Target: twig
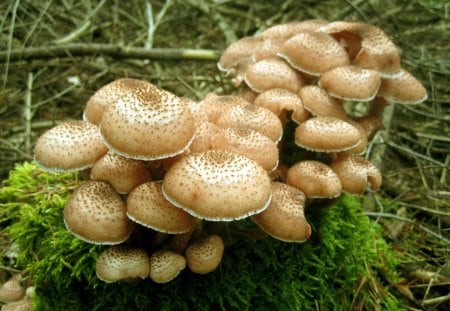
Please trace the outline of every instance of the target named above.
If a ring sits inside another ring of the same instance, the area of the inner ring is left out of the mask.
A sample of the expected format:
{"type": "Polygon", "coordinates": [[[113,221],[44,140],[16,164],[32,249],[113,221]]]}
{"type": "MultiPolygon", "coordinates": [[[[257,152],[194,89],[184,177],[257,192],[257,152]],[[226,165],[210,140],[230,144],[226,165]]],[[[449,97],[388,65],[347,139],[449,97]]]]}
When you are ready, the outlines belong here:
{"type": "Polygon", "coordinates": [[[2,138],[0,138],[0,143],[7,147],[11,150],[17,153],[23,157],[24,159],[29,160],[33,160],[33,157],[30,155],[24,152],[10,143],[6,140],[2,138]]]}
{"type": "Polygon", "coordinates": [[[155,48],[151,49],[138,47],[119,46],[110,44],[78,43],[65,45],[53,46],[32,47],[21,49],[15,49],[8,51],[0,51],[0,62],[9,61],[14,61],[38,59],[60,58],[82,56],[90,56],[102,54],[118,58],[130,58],[153,59],[192,60],[213,61],[217,61],[219,56],[219,52],[215,50],[203,49],[188,49],[166,48],[155,48]]]}
{"type": "Polygon", "coordinates": [[[389,146],[398,150],[402,151],[407,154],[409,154],[416,158],[420,158],[420,159],[428,161],[437,165],[441,167],[445,167],[445,164],[431,158],[423,155],[410,149],[410,148],[403,146],[401,146],[391,141],[387,140],[384,142],[389,146]]]}
{"type": "Polygon", "coordinates": [[[17,10],[20,2],[20,0],[16,0],[12,9],[11,25],[8,37],[7,50],[8,51],[4,52],[6,58],[1,60],[6,62],[4,74],[3,88],[5,88],[7,81],[9,68],[9,64],[11,57],[11,51],[12,53],[11,47],[12,49],[13,34],[15,26],[15,22],[17,10]]]}
{"type": "Polygon", "coordinates": [[[424,300],[423,300],[421,304],[424,306],[435,305],[440,304],[444,302],[450,301],[450,293],[444,296],[437,297],[424,300]]]}
{"type": "Polygon", "coordinates": [[[32,96],[33,74],[32,72],[29,72],[28,77],[27,84],[27,88],[25,96],[24,117],[24,124],[25,122],[24,128],[25,150],[25,152],[29,154],[31,150],[31,126],[32,114],[31,110],[32,96]]]}

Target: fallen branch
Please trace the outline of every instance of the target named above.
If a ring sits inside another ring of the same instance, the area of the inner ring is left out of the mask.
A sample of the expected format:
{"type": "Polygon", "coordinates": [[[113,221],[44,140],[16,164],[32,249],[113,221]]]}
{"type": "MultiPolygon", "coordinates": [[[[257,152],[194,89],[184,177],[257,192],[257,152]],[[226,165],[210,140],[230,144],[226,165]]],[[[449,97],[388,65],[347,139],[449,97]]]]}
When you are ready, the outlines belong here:
{"type": "Polygon", "coordinates": [[[148,48],[123,46],[108,44],[80,43],[50,46],[30,47],[19,49],[15,49],[0,52],[0,62],[8,62],[37,59],[62,58],[66,58],[81,56],[92,56],[100,54],[118,58],[162,59],[214,61],[218,60],[219,52],[215,50],[203,49],[188,49],[166,48],[148,48]]]}

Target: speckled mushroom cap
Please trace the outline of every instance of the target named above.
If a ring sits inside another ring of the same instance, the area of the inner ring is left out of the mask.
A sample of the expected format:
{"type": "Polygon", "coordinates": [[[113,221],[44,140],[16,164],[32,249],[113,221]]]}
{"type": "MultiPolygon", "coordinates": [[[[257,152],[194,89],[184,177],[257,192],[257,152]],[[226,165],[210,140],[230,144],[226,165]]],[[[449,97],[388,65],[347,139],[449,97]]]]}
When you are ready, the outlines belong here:
{"type": "Polygon", "coordinates": [[[246,102],[248,103],[237,104],[232,106],[223,112],[214,123],[221,128],[236,127],[247,128],[255,130],[268,137],[275,142],[277,142],[281,139],[283,132],[282,124],[279,118],[268,109],[256,105],[246,102]]]}
{"type": "Polygon", "coordinates": [[[293,165],[287,172],[287,183],[299,189],[309,198],[334,198],[339,196],[342,191],[342,185],[340,179],[332,169],[327,165],[321,162],[313,160],[304,160],[293,165]]]}
{"type": "Polygon", "coordinates": [[[401,68],[400,63],[400,58],[396,46],[381,29],[375,26],[356,22],[350,22],[336,21],[320,27],[318,31],[325,32],[333,36],[336,40],[346,42],[347,48],[354,64],[364,68],[371,69],[379,71],[382,77],[387,78],[394,78],[399,77],[401,68]]]}
{"type": "Polygon", "coordinates": [[[164,198],[161,189],[162,181],[155,181],[153,182],[148,182],[140,185],[130,192],[127,198],[127,216],[135,222],[158,231],[173,234],[177,234],[187,232],[193,229],[197,222],[195,218],[183,210],[176,207],[164,198]]]}
{"type": "Polygon", "coordinates": [[[271,196],[271,189],[270,180],[266,171],[254,161],[235,153],[219,150],[211,150],[203,152],[190,154],[174,164],[165,175],[162,189],[165,197],[172,203],[198,218],[216,221],[230,221],[243,218],[262,211],[268,206],[271,196]]]}
{"type": "Polygon", "coordinates": [[[111,185],[106,182],[100,181],[89,181],[78,188],[72,193],[64,209],[64,222],[68,230],[77,237],[86,242],[97,244],[118,244],[124,242],[131,234],[133,227],[132,223],[126,215],[126,205],[120,195],[115,191],[111,185]]]}
{"type": "Polygon", "coordinates": [[[0,301],[5,302],[10,302],[17,301],[21,299],[25,296],[25,288],[21,285],[20,280],[21,282],[21,275],[17,274],[13,276],[0,286],[0,301]]]}
{"type": "Polygon", "coordinates": [[[427,99],[427,92],[425,88],[420,81],[415,78],[412,74],[407,71],[403,69],[402,74],[399,78],[395,79],[383,79],[380,86],[378,95],[383,97],[390,102],[394,102],[402,104],[417,104],[422,102],[427,99]]]}
{"type": "Polygon", "coordinates": [[[259,93],[275,88],[283,88],[296,93],[304,84],[303,78],[299,72],[298,72],[282,59],[275,57],[270,57],[251,64],[247,67],[244,78],[246,84],[253,90],[259,93]]]}
{"type": "Polygon", "coordinates": [[[296,188],[287,184],[279,182],[272,182],[272,190],[273,196],[268,208],[261,213],[252,216],[252,219],[266,232],[273,237],[280,240],[288,242],[304,242],[311,236],[311,228],[304,215],[304,207],[306,198],[303,192],[296,188]]]}
{"type": "Polygon", "coordinates": [[[275,25],[268,28],[259,34],[258,36],[262,38],[275,39],[287,39],[292,36],[304,31],[313,31],[318,29],[323,25],[327,24],[327,21],[318,19],[312,19],[296,22],[291,22],[275,25]]]}
{"type": "Polygon", "coordinates": [[[357,195],[359,194],[363,194],[367,187],[368,182],[372,191],[377,191],[381,185],[382,181],[382,176],[378,169],[369,161],[362,157],[344,152],[337,155],[337,156],[330,164],[331,169],[335,172],[341,181],[343,187],[343,191],[348,193],[357,195]]]}
{"type": "Polygon", "coordinates": [[[196,273],[201,274],[206,274],[211,272],[215,270],[220,264],[223,256],[224,250],[224,245],[223,241],[221,237],[217,235],[210,235],[206,237],[195,241],[193,243],[189,244],[185,252],[187,264],[190,270],[196,273]]]}
{"type": "Polygon", "coordinates": [[[350,65],[350,58],[345,50],[336,40],[326,33],[309,31],[299,33],[289,38],[281,47],[277,55],[285,60],[294,68],[307,74],[318,76],[329,70],[339,66],[350,65]]]}
{"type": "Polygon", "coordinates": [[[99,125],[104,112],[107,107],[115,102],[125,95],[134,92],[135,90],[144,89],[149,87],[150,83],[143,80],[134,79],[130,78],[122,78],[113,81],[103,86],[94,93],[88,100],[84,111],[83,118],[93,124],[99,125]]]}
{"type": "Polygon", "coordinates": [[[222,71],[229,72],[236,68],[240,62],[247,61],[247,59],[251,59],[254,51],[260,46],[263,39],[256,37],[244,37],[230,44],[223,52],[221,56],[217,65],[218,69],[222,71]]]}
{"type": "Polygon", "coordinates": [[[221,129],[213,123],[207,121],[203,121],[197,123],[195,135],[194,139],[189,147],[190,152],[199,152],[208,150],[213,149],[213,143],[214,139],[222,140],[223,133],[221,129]]]}
{"type": "Polygon", "coordinates": [[[166,283],[172,280],[178,276],[181,271],[185,269],[186,265],[186,259],[181,255],[175,252],[168,250],[161,250],[157,251],[150,256],[150,277],[154,282],[159,283],[166,283]]]}
{"type": "Polygon", "coordinates": [[[333,117],[315,117],[305,121],[298,126],[295,131],[295,143],[299,146],[309,150],[323,152],[336,152],[349,149],[357,145],[361,139],[361,135],[358,128],[346,121],[333,117]]]}
{"type": "Polygon", "coordinates": [[[195,131],[195,121],[189,109],[187,101],[169,92],[160,89],[150,83],[147,88],[137,90],[130,94],[125,94],[113,104],[108,107],[105,111],[100,124],[100,130],[105,143],[113,152],[126,157],[143,160],[154,160],[176,155],[187,149],[193,138],[195,131]]]}
{"type": "Polygon", "coordinates": [[[224,150],[237,153],[255,161],[257,163],[267,171],[272,171],[277,167],[279,158],[278,153],[278,148],[276,143],[266,136],[254,130],[247,128],[224,128],[220,134],[212,139],[212,149],[220,150],[224,150]]]}
{"type": "Polygon", "coordinates": [[[370,101],[376,96],[381,82],[380,74],[376,71],[371,69],[364,69],[360,67],[350,65],[348,66],[343,66],[337,67],[326,72],[321,76],[318,82],[319,86],[327,91],[331,96],[345,100],[358,101],[370,101]]]}
{"type": "Polygon", "coordinates": [[[347,115],[342,103],[337,99],[332,97],[323,89],[316,85],[308,85],[301,88],[299,92],[300,97],[304,108],[311,113],[316,116],[328,116],[335,117],[341,119],[346,119],[347,115]]]}
{"type": "Polygon", "coordinates": [[[96,273],[99,279],[108,283],[115,282],[121,280],[128,280],[143,279],[149,276],[150,270],[150,259],[147,253],[143,249],[121,245],[107,247],[98,257],[96,263],[96,273]]]}
{"type": "Polygon", "coordinates": [[[103,144],[98,127],[86,121],[76,120],[62,123],[50,129],[40,136],[37,141],[34,150],[34,160],[43,168],[50,171],[77,171],[92,167],[97,160],[107,152],[107,147],[103,144]]]}
{"type": "Polygon", "coordinates": [[[303,108],[302,102],[300,98],[297,94],[282,88],[274,88],[276,89],[271,89],[259,94],[254,100],[252,104],[268,109],[278,116],[285,110],[289,111],[300,110],[303,108]]]}
{"type": "Polygon", "coordinates": [[[144,161],[126,158],[108,151],[103,157],[99,159],[91,169],[90,176],[92,180],[101,180],[106,181],[112,185],[116,192],[124,194],[129,192],[142,183],[152,180],[151,172],[148,166],[144,161]]]}

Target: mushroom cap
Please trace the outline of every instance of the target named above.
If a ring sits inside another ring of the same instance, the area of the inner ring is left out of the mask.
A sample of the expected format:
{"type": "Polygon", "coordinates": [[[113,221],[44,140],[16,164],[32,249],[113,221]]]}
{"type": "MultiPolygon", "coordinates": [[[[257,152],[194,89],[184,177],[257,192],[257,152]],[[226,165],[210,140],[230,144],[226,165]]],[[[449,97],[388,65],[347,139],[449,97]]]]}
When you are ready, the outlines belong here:
{"type": "Polygon", "coordinates": [[[48,130],[39,137],[34,148],[34,159],[43,168],[50,171],[77,171],[92,167],[97,160],[107,152],[107,147],[103,144],[98,127],[86,121],[75,120],[62,123],[48,130]]]}
{"type": "Polygon", "coordinates": [[[83,118],[93,124],[99,125],[101,121],[104,112],[107,107],[117,101],[123,96],[131,93],[139,89],[144,89],[149,86],[149,83],[143,80],[134,79],[130,78],[122,78],[113,81],[103,86],[94,93],[88,100],[84,111],[83,118]]]}
{"type": "Polygon", "coordinates": [[[147,88],[136,90],[132,93],[123,95],[105,110],[100,125],[100,131],[105,143],[113,152],[126,157],[143,160],[154,160],[176,155],[186,150],[192,141],[195,131],[195,120],[190,111],[187,101],[167,91],[160,89],[150,83],[147,88]]]}
{"type": "Polygon", "coordinates": [[[133,229],[132,223],[126,215],[126,205],[124,201],[111,185],[103,181],[88,181],[75,190],[71,195],[64,209],[64,222],[68,230],[77,237],[88,243],[99,244],[118,244],[124,242],[130,235],[133,229]]]}
{"type": "Polygon", "coordinates": [[[150,277],[154,282],[159,283],[166,283],[174,279],[181,271],[185,269],[186,265],[186,259],[181,255],[175,252],[168,250],[161,250],[157,251],[150,256],[150,277]]]}
{"type": "Polygon", "coordinates": [[[341,102],[335,98],[331,97],[325,90],[318,86],[314,85],[308,85],[301,88],[299,92],[299,95],[303,104],[303,107],[312,114],[316,116],[328,116],[335,117],[341,119],[346,119],[347,115],[345,110],[341,102]]]}
{"type": "Polygon", "coordinates": [[[237,153],[255,161],[257,163],[267,171],[272,171],[277,167],[279,159],[278,151],[278,147],[276,143],[266,136],[254,130],[247,128],[224,128],[220,134],[212,139],[212,149],[219,150],[224,150],[237,153]]]}
{"type": "Polygon", "coordinates": [[[21,299],[25,296],[25,288],[21,285],[20,280],[21,282],[21,275],[18,274],[13,276],[0,286],[0,301],[5,302],[10,302],[17,301],[21,299]]]}
{"type": "Polygon", "coordinates": [[[403,104],[418,104],[426,100],[428,96],[425,88],[420,81],[415,78],[411,73],[403,69],[401,70],[402,74],[399,78],[395,79],[383,79],[380,86],[378,95],[382,97],[391,102],[403,104]]]}
{"type": "Polygon", "coordinates": [[[352,65],[344,66],[337,67],[326,72],[321,76],[318,82],[319,86],[327,91],[331,96],[345,100],[358,101],[371,101],[376,95],[381,82],[380,74],[376,71],[371,69],[365,69],[352,65]]]}
{"type": "Polygon", "coordinates": [[[342,46],[328,34],[321,32],[304,31],[289,38],[282,46],[279,53],[277,55],[285,60],[294,68],[307,74],[318,76],[329,70],[339,66],[350,65],[350,60],[348,54],[342,46]]]}
{"type": "Polygon", "coordinates": [[[318,29],[323,25],[327,24],[327,21],[319,19],[309,19],[309,20],[289,22],[288,23],[278,24],[270,27],[265,30],[258,35],[259,37],[268,39],[287,39],[292,36],[304,31],[313,31],[318,29]]]}
{"type": "Polygon", "coordinates": [[[190,152],[199,152],[207,150],[213,149],[213,139],[224,140],[220,139],[223,134],[222,130],[217,126],[213,123],[207,121],[203,121],[197,123],[194,139],[189,147],[190,152]]]}
{"type": "Polygon", "coordinates": [[[115,282],[121,280],[126,280],[143,279],[149,276],[150,270],[150,259],[147,253],[143,249],[121,245],[107,247],[98,257],[96,263],[96,273],[99,279],[108,283],[115,282]]]}
{"type": "Polygon", "coordinates": [[[260,106],[269,110],[276,115],[280,116],[283,111],[287,110],[289,111],[302,110],[303,108],[302,102],[300,98],[297,94],[282,88],[274,88],[276,89],[271,89],[259,94],[254,100],[253,103],[255,105],[260,106]]]}
{"type": "Polygon", "coordinates": [[[298,126],[295,131],[295,143],[299,146],[309,150],[323,152],[336,152],[349,149],[357,145],[361,140],[361,134],[358,128],[346,121],[333,117],[315,117],[305,121],[298,126]]]}
{"type": "Polygon", "coordinates": [[[261,38],[247,36],[249,37],[244,37],[230,44],[223,52],[218,62],[217,66],[220,71],[229,72],[238,66],[239,62],[246,61],[252,58],[253,52],[260,46],[263,39],[261,38]]]}
{"type": "Polygon", "coordinates": [[[341,181],[344,193],[345,192],[356,195],[363,194],[367,187],[368,182],[372,191],[376,191],[380,188],[382,181],[382,176],[378,169],[369,161],[362,157],[344,152],[337,155],[337,156],[330,164],[331,169],[335,172],[341,181]]]}
{"type": "Polygon", "coordinates": [[[342,184],[337,174],[327,165],[321,162],[313,160],[304,160],[293,165],[287,172],[287,183],[299,189],[305,194],[307,198],[334,198],[339,196],[342,191],[342,184]]]}
{"type": "Polygon", "coordinates": [[[264,210],[268,206],[271,196],[271,188],[269,176],[265,170],[254,161],[235,153],[219,150],[208,150],[208,151],[190,154],[174,164],[166,173],[162,188],[164,196],[174,205],[183,209],[198,218],[216,221],[229,221],[246,217],[264,210]]]}
{"type": "Polygon", "coordinates": [[[116,192],[124,194],[124,193],[128,193],[137,186],[145,182],[152,180],[151,172],[148,166],[145,162],[138,160],[123,157],[112,152],[108,152],[95,163],[90,172],[90,178],[93,180],[99,180],[106,181],[112,185],[116,192]]]}
{"type": "Polygon", "coordinates": [[[263,230],[273,237],[280,240],[288,242],[304,242],[311,236],[311,228],[306,219],[304,213],[304,209],[306,197],[303,192],[296,188],[287,184],[279,182],[272,182],[272,190],[273,196],[268,208],[261,213],[252,216],[253,221],[259,225],[263,230]]]}
{"type": "Polygon", "coordinates": [[[300,73],[294,69],[287,63],[281,59],[276,57],[270,57],[248,65],[244,77],[245,82],[250,88],[259,93],[275,88],[283,88],[296,93],[304,84],[304,80],[300,73]]]}
{"type": "Polygon", "coordinates": [[[135,222],[158,231],[173,234],[177,234],[187,232],[193,229],[197,222],[195,218],[183,210],[176,207],[164,198],[161,189],[162,181],[154,181],[152,182],[147,182],[140,185],[130,192],[127,198],[127,216],[135,222]]]}
{"type": "Polygon", "coordinates": [[[206,274],[211,272],[215,270],[220,264],[223,256],[224,250],[224,245],[223,241],[221,237],[217,235],[210,235],[206,237],[198,240],[197,240],[190,244],[188,246],[185,252],[186,261],[189,269],[195,273],[202,274],[206,274]]]}
{"type": "Polygon", "coordinates": [[[15,301],[6,303],[6,304],[2,306],[1,311],[30,311],[34,310],[33,305],[33,301],[29,298],[22,298],[22,299],[15,301]]]}

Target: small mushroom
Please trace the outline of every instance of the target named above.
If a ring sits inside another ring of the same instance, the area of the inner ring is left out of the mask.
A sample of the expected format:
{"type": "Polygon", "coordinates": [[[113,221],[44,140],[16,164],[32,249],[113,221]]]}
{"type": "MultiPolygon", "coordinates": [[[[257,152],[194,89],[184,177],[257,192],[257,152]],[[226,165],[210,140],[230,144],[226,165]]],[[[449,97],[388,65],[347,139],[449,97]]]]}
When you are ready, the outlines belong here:
{"type": "Polygon", "coordinates": [[[261,213],[252,216],[253,221],[259,225],[263,230],[273,237],[280,240],[288,242],[304,242],[311,236],[311,228],[306,219],[304,213],[304,209],[306,197],[304,193],[298,189],[285,183],[277,182],[272,182],[272,190],[273,196],[268,208],[261,213]]]}
{"type": "Polygon", "coordinates": [[[244,37],[229,45],[223,52],[217,65],[218,69],[227,73],[228,74],[235,73],[235,70],[239,63],[244,62],[251,61],[253,52],[258,48],[263,40],[262,38],[254,37],[244,37]]]}
{"type": "Polygon", "coordinates": [[[133,229],[132,223],[126,215],[126,204],[122,198],[114,189],[110,184],[102,181],[88,181],[73,192],[70,197],[64,209],[64,222],[68,230],[77,237],[86,242],[96,244],[119,244],[125,241],[130,235],[133,229]]]}
{"type": "Polygon", "coordinates": [[[224,245],[223,241],[221,237],[217,235],[210,235],[206,237],[195,241],[188,246],[185,252],[186,259],[189,269],[195,273],[202,274],[206,274],[211,272],[215,270],[221,263],[224,251],[224,245]]]}
{"type": "Polygon", "coordinates": [[[337,99],[332,97],[323,89],[316,85],[308,85],[301,88],[299,92],[299,95],[303,104],[304,109],[311,113],[312,115],[317,116],[328,116],[335,117],[341,119],[346,119],[347,115],[342,103],[337,99]]]}
{"type": "Polygon", "coordinates": [[[190,154],[174,164],[167,172],[164,178],[162,189],[165,198],[176,206],[182,208],[197,218],[215,221],[230,221],[243,218],[262,211],[268,206],[271,196],[271,190],[270,179],[266,171],[254,161],[235,153],[219,150],[208,150],[208,151],[190,154]]]}
{"type": "Polygon", "coordinates": [[[29,298],[23,298],[17,301],[9,302],[2,306],[1,311],[30,311],[34,310],[33,301],[29,298]]]}
{"type": "Polygon", "coordinates": [[[426,100],[428,96],[425,88],[420,81],[419,81],[409,72],[403,69],[401,70],[402,74],[399,78],[395,79],[383,79],[380,86],[378,95],[383,97],[388,101],[403,104],[418,104],[426,100]]]}
{"type": "Polygon", "coordinates": [[[98,257],[96,263],[96,273],[99,279],[108,283],[116,282],[120,280],[131,282],[148,277],[150,273],[150,259],[147,253],[143,249],[121,245],[107,247],[98,257]]]}
{"type": "Polygon", "coordinates": [[[25,296],[25,288],[22,286],[21,281],[21,276],[22,275],[18,274],[13,276],[0,286],[0,301],[5,302],[10,302],[17,301],[21,299],[25,296]]]}
{"type": "Polygon", "coordinates": [[[313,160],[304,160],[293,165],[287,172],[287,183],[295,187],[303,192],[307,198],[334,198],[339,196],[342,191],[342,184],[337,174],[327,165],[321,162],[313,160]]]}
{"type": "Polygon", "coordinates": [[[186,265],[186,259],[181,255],[175,252],[168,250],[161,250],[157,251],[150,256],[150,273],[149,275],[152,280],[157,283],[166,283],[172,280],[178,276],[181,271],[185,269],[186,265]]]}

